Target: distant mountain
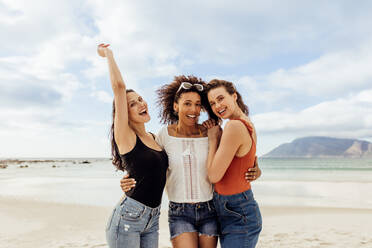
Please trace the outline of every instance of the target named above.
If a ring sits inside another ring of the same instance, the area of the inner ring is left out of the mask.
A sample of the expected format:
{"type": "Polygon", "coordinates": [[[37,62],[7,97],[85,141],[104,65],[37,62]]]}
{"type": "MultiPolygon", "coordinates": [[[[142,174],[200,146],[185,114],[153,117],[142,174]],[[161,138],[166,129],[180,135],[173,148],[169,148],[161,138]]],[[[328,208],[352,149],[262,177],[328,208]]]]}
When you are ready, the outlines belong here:
{"type": "Polygon", "coordinates": [[[354,139],[343,139],[327,137],[305,137],[296,139],[290,143],[286,143],[279,146],[263,156],[264,157],[275,157],[279,158],[290,157],[306,157],[310,158],[315,157],[348,157],[353,158],[368,157],[372,157],[372,143],[365,141],[358,140],[354,139]]]}

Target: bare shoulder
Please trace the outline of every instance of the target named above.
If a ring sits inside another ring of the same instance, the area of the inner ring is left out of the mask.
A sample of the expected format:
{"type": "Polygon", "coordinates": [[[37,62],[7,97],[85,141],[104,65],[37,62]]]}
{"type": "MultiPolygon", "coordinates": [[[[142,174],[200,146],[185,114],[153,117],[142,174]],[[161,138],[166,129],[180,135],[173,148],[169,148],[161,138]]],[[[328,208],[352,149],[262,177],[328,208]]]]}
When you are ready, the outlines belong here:
{"type": "Polygon", "coordinates": [[[223,134],[226,134],[227,138],[235,140],[236,142],[240,142],[242,143],[249,138],[249,134],[245,125],[242,121],[238,120],[231,120],[227,122],[224,128],[223,134]]]}
{"type": "Polygon", "coordinates": [[[227,122],[225,126],[224,131],[230,130],[232,132],[239,132],[245,129],[245,124],[238,120],[231,120],[227,122]]]}

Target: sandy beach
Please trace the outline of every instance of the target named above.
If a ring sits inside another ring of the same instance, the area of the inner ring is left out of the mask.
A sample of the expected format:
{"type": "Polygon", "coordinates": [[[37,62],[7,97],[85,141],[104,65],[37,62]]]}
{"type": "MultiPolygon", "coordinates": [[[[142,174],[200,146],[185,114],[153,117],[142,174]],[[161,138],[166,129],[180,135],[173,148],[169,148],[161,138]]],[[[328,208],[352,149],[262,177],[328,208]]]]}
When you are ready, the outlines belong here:
{"type": "MultiPolygon", "coordinates": [[[[107,247],[104,230],[111,208],[94,206],[53,203],[6,197],[0,197],[0,243],[2,248],[42,248],[46,247],[55,248],[90,247],[88,248],[107,247]]],[[[262,233],[257,247],[266,248],[273,247],[298,247],[302,248],[313,247],[348,247],[363,248],[372,247],[372,210],[301,207],[262,207],[262,212],[264,223],[262,233]]],[[[167,215],[164,210],[161,215],[160,234],[160,248],[171,247],[167,224],[167,215]]]]}

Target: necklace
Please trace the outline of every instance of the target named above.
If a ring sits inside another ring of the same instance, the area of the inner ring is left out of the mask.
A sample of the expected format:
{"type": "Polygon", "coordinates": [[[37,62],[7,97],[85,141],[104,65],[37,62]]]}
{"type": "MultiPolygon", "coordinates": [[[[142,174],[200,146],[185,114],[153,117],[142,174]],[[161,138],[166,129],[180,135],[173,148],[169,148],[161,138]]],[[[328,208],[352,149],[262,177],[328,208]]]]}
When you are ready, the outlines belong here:
{"type": "MultiPolygon", "coordinates": [[[[202,132],[199,126],[198,125],[198,130],[199,134],[198,132],[199,137],[202,137],[202,132]]],[[[179,130],[178,123],[176,127],[176,132],[177,136],[180,135],[179,130]]],[[[193,135],[198,135],[196,134],[190,134],[193,135]]]]}

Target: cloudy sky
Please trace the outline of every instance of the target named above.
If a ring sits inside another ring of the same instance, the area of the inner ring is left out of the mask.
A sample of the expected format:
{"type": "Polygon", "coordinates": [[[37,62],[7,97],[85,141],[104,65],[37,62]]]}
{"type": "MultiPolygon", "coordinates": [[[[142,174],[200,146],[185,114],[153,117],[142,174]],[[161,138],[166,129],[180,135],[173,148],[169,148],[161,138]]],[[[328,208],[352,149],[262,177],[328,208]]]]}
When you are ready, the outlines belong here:
{"type": "Polygon", "coordinates": [[[161,85],[172,81],[173,75],[192,74],[207,80],[219,78],[235,82],[248,106],[258,133],[258,154],[262,155],[280,144],[304,136],[315,135],[372,140],[372,1],[307,1],[303,0],[261,1],[238,0],[224,1],[176,1],[72,0],[58,1],[36,0],[0,0],[0,157],[106,157],[110,156],[108,132],[111,121],[111,107],[112,97],[106,61],[96,55],[96,45],[102,42],[110,43],[127,85],[139,91],[149,103],[152,120],[147,126],[149,130],[156,132],[160,129],[154,91],[161,85]]]}

